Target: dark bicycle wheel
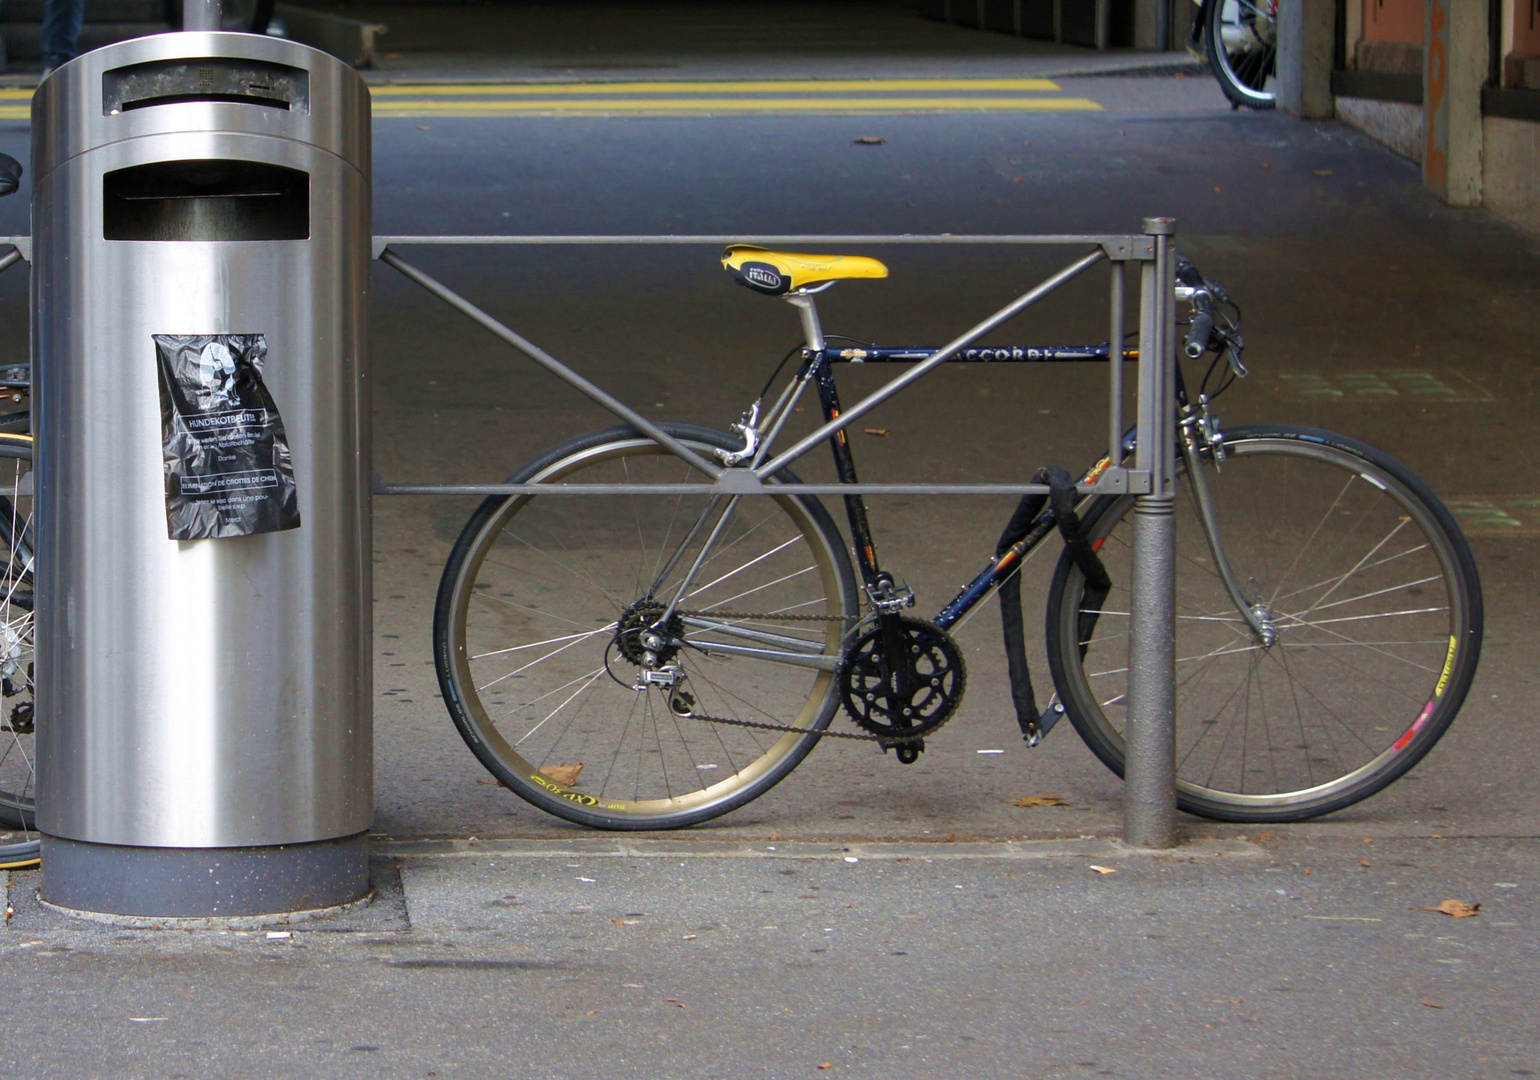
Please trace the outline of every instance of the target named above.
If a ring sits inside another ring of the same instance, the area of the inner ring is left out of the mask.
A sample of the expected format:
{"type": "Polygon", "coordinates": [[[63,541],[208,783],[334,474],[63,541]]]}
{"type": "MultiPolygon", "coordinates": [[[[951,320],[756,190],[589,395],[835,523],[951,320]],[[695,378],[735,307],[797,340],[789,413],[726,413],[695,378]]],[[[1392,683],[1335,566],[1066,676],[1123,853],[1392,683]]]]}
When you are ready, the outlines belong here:
{"type": "MultiPolygon", "coordinates": [[[[698,485],[699,494],[493,496],[468,521],[444,569],[435,615],[434,654],[446,707],[469,747],[497,780],[540,809],[584,825],[609,829],[663,829],[696,824],[744,805],[784,778],[819,741],[818,735],[764,730],[744,724],[771,724],[817,730],[827,727],[839,703],[837,675],[846,631],[857,616],[857,589],[843,540],[819,500],[794,494],[794,477],[779,477],[788,494],[742,499],[708,551],[701,551],[715,527],[709,477],[629,428],[614,428],[565,443],[516,472],[509,482],[698,485]],[[687,646],[648,646],[649,628],[660,619],[698,559],[701,563],[667,630],[687,646]],[[674,668],[675,685],[648,682],[674,668]]],[[[699,453],[741,447],[743,441],[705,428],[664,425],[699,453]]]]}
{"type": "Polygon", "coordinates": [[[35,785],[33,677],[34,638],[33,629],[33,523],[31,483],[32,439],[24,436],[0,435],[0,823],[15,828],[33,828],[35,785]]]}
{"type": "MultiPolygon", "coordinates": [[[[1301,427],[1258,425],[1225,433],[1223,463],[1203,462],[1225,554],[1245,593],[1277,630],[1270,646],[1258,642],[1219,578],[1184,468],[1176,508],[1176,751],[1179,806],[1190,813],[1227,821],[1284,822],[1315,817],[1361,801],[1400,777],[1432,748],[1459,710],[1475,672],[1481,646],[1483,614],[1479,580],[1468,546],[1449,512],[1415,476],[1388,457],[1345,437],[1301,427]]],[[[1084,576],[1067,556],[1056,569],[1048,606],[1047,641],[1054,682],[1066,711],[1084,740],[1105,764],[1122,776],[1127,693],[1133,497],[1097,498],[1084,516],[1114,584],[1096,612],[1085,600],[1084,576]]]]}
{"type": "Polygon", "coordinates": [[[1274,108],[1276,102],[1277,0],[1214,0],[1208,5],[1204,36],[1205,49],[1210,66],[1227,98],[1236,105],[1261,110],[1274,108]]]}

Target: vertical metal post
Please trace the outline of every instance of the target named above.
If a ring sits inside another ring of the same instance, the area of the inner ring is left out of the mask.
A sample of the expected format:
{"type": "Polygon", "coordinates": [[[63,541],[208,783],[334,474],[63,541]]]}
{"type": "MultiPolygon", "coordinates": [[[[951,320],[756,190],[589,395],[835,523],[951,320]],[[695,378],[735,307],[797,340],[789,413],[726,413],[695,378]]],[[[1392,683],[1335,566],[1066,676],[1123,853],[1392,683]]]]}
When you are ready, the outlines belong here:
{"type": "Polygon", "coordinates": [[[1173,241],[1176,222],[1168,217],[1144,220],[1144,231],[1154,237],[1155,259],[1142,263],[1141,314],[1136,468],[1149,473],[1152,490],[1135,498],[1124,802],[1124,839],[1130,846],[1167,849],[1177,844],[1175,793],[1175,606],[1174,599],[1175,525],[1175,315],[1173,241]]]}
{"type": "Polygon", "coordinates": [[[221,0],[183,0],[183,31],[216,31],[221,28],[222,14],[221,0]]]}
{"type": "Polygon", "coordinates": [[[1122,465],[1122,444],[1124,432],[1123,405],[1123,349],[1125,314],[1125,263],[1121,261],[1111,262],[1110,285],[1109,380],[1110,419],[1109,426],[1109,457],[1112,468],[1122,465]]]}

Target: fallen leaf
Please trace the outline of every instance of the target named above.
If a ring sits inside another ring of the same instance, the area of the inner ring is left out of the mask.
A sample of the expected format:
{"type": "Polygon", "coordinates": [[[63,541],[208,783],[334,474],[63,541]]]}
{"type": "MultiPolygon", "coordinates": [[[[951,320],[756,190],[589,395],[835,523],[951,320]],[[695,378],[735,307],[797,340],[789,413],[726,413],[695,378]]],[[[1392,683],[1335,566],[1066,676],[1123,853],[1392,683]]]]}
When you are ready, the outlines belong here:
{"type": "Polygon", "coordinates": [[[682,1009],[686,1007],[679,999],[673,998],[666,998],[663,1000],[667,1003],[673,1004],[682,1009]]]}
{"type": "Polygon", "coordinates": [[[538,771],[543,775],[562,786],[575,786],[584,767],[583,761],[575,764],[562,764],[542,766],[538,771]]]}
{"type": "Polygon", "coordinates": [[[817,1070],[830,1070],[833,1066],[831,1061],[826,1061],[817,1065],[817,1070]]]}
{"type": "Polygon", "coordinates": [[[1368,867],[1372,865],[1368,860],[1358,860],[1358,866],[1363,867],[1368,867]]]}
{"type": "Polygon", "coordinates": [[[585,1012],[585,1015],[591,1017],[598,1015],[598,1009],[593,1009],[585,1012]]]}
{"type": "Polygon", "coordinates": [[[425,131],[431,130],[431,125],[417,125],[418,129],[425,131]]]}
{"type": "Polygon", "coordinates": [[[1264,169],[1269,169],[1272,167],[1272,163],[1268,162],[1264,162],[1260,165],[1264,169]]]}
{"type": "Polygon", "coordinates": [[[1313,170],[1314,175],[1321,176],[1331,176],[1334,170],[1328,169],[1321,169],[1319,170],[1313,170]]]}
{"type": "Polygon", "coordinates": [[[1313,874],[1313,870],[1308,868],[1303,871],[1303,875],[1309,876],[1313,874]]]}
{"type": "Polygon", "coordinates": [[[618,926],[624,926],[637,925],[640,921],[639,919],[629,918],[617,918],[612,920],[613,923],[618,926]]]}
{"type": "Polygon", "coordinates": [[[1008,804],[1022,808],[1068,806],[1066,800],[1056,795],[1033,795],[1031,796],[1023,796],[1014,800],[1001,800],[1008,804]]]}
{"type": "Polygon", "coordinates": [[[863,429],[865,434],[881,437],[890,437],[891,433],[890,429],[878,428],[867,428],[863,429]]]}
{"type": "Polygon", "coordinates": [[[1090,867],[1091,870],[1099,874],[1106,875],[1113,874],[1118,872],[1113,868],[1092,864],[1090,867]]]}
{"type": "Polygon", "coordinates": [[[1445,1007],[1443,1005],[1430,1002],[1426,1000],[1421,1000],[1421,1004],[1428,1007],[1436,1009],[1441,1009],[1445,1007]]]}
{"type": "Polygon", "coordinates": [[[1482,903],[1467,904],[1457,899],[1447,899],[1437,906],[1418,908],[1414,910],[1439,912],[1457,919],[1478,916],[1482,903]]]}
{"type": "Polygon", "coordinates": [[[881,145],[887,142],[886,138],[875,136],[862,136],[854,139],[853,142],[858,145],[881,145]]]}
{"type": "Polygon", "coordinates": [[[1024,183],[1024,177],[1018,176],[1013,178],[1012,182],[1018,184],[1024,183]]]}
{"type": "Polygon", "coordinates": [[[1215,186],[1213,190],[1216,193],[1222,193],[1223,190],[1221,186],[1215,186]]]}
{"type": "Polygon", "coordinates": [[[500,781],[484,779],[478,779],[474,782],[481,785],[494,786],[501,786],[500,781]]]}

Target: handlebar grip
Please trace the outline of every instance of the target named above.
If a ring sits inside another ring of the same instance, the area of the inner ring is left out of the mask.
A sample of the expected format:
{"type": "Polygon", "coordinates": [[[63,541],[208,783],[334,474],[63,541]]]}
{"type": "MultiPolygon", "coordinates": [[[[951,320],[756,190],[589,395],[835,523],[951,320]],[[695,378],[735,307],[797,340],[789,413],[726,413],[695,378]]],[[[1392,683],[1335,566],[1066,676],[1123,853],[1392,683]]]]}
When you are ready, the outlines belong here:
{"type": "Polygon", "coordinates": [[[1198,359],[1207,351],[1214,324],[1214,318],[1210,305],[1195,305],[1189,329],[1184,342],[1184,354],[1191,359],[1198,359]]]}

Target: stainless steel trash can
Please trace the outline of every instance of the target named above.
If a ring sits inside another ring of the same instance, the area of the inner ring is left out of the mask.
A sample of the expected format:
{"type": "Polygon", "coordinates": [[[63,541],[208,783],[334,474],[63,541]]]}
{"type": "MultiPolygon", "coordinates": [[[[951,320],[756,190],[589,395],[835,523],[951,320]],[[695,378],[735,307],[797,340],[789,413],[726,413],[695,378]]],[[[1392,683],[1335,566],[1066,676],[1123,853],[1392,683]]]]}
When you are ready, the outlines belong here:
{"type": "Polygon", "coordinates": [[[235,917],[331,907],[365,897],[372,803],[371,642],[366,296],[370,264],[370,114],[368,90],[353,70],[326,54],[282,39],[219,32],[166,34],[111,45],[66,64],[45,80],[33,101],[33,369],[36,375],[38,824],[44,843],[43,899],[60,907],[132,916],[235,917]]]}

